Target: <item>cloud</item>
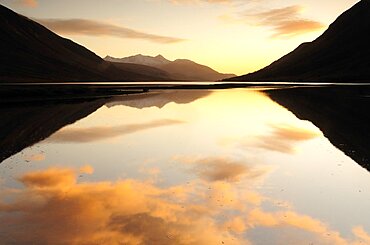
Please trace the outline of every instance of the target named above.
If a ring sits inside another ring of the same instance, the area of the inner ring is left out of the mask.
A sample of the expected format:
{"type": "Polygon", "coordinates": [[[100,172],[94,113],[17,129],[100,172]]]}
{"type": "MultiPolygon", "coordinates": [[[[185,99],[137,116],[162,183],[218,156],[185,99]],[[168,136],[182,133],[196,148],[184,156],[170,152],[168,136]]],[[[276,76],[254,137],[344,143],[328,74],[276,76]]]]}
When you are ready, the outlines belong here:
{"type": "Polygon", "coordinates": [[[166,126],[169,126],[184,123],[183,121],[166,119],[139,124],[135,124],[123,125],[111,127],[99,127],[79,128],[75,128],[67,127],[62,129],[47,139],[47,142],[62,143],[84,143],[91,142],[108,139],[149,129],[166,126]]]}
{"type": "Polygon", "coordinates": [[[12,0],[12,4],[13,2],[15,5],[24,6],[22,7],[36,8],[38,5],[38,1],[36,0],[12,0]]]}
{"type": "Polygon", "coordinates": [[[125,27],[98,21],[82,19],[37,19],[35,20],[50,29],[60,34],[71,35],[101,36],[109,36],[121,38],[142,39],[147,40],[153,42],[167,44],[171,43],[175,43],[185,41],[184,39],[172,37],[151,34],[139,31],[125,27]]]}
{"type": "Polygon", "coordinates": [[[250,11],[242,13],[241,15],[247,22],[251,22],[255,24],[270,27],[275,31],[272,37],[291,37],[310,32],[321,30],[324,26],[323,24],[317,21],[301,18],[300,13],[303,8],[297,4],[292,6],[284,7],[285,8],[272,9],[267,11],[250,14],[250,11]]]}
{"type": "MultiPolygon", "coordinates": [[[[302,17],[301,12],[303,11],[303,7],[299,5],[294,5],[281,8],[272,9],[265,11],[257,10],[263,8],[263,6],[259,6],[255,8],[245,10],[240,12],[231,13],[226,13],[219,16],[219,19],[225,22],[230,23],[242,23],[254,26],[268,27],[272,29],[273,33],[270,37],[277,38],[287,38],[292,37],[311,32],[320,31],[326,26],[320,22],[302,17]]],[[[256,3],[258,5],[262,5],[257,0],[256,3]]]]}

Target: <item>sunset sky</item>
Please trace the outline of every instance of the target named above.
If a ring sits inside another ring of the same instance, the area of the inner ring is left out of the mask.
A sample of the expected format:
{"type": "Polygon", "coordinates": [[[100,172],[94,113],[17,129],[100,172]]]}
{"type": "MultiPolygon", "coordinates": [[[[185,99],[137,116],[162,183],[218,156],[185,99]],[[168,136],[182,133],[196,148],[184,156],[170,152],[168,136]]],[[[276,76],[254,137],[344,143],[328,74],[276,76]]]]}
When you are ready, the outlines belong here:
{"type": "Polygon", "coordinates": [[[87,47],[102,57],[109,55],[115,57],[123,57],[137,54],[154,55],[162,54],[169,59],[186,58],[211,67],[221,72],[234,73],[239,75],[254,71],[265,66],[298,46],[302,42],[311,41],[320,35],[335,18],[359,0],[216,0],[78,0],[0,0],[0,3],[22,14],[37,20],[59,34],[87,47]]]}

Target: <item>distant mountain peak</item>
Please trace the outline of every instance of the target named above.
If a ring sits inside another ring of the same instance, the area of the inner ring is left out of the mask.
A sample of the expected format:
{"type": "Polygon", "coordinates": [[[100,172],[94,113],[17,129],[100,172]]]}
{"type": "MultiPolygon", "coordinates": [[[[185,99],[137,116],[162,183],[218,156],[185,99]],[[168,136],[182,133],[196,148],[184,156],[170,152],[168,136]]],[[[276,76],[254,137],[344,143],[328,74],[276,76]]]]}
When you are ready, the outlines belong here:
{"type": "Polygon", "coordinates": [[[188,59],[177,59],[173,62],[180,62],[193,63],[197,63],[188,59]]]}
{"type": "Polygon", "coordinates": [[[145,65],[154,67],[158,67],[162,65],[167,64],[171,62],[172,61],[168,60],[161,55],[153,56],[139,54],[131,56],[122,58],[116,58],[109,56],[106,57],[105,60],[113,62],[128,63],[145,65]]]}
{"type": "Polygon", "coordinates": [[[113,58],[109,56],[106,57],[105,60],[114,62],[127,63],[131,63],[145,65],[154,67],[162,70],[166,72],[171,75],[174,80],[195,81],[214,81],[235,76],[234,74],[223,74],[216,71],[211,68],[204,65],[199,64],[193,61],[186,59],[177,59],[174,61],[170,61],[160,54],[156,56],[150,56],[139,54],[137,55],[131,56],[123,58],[113,58]]]}

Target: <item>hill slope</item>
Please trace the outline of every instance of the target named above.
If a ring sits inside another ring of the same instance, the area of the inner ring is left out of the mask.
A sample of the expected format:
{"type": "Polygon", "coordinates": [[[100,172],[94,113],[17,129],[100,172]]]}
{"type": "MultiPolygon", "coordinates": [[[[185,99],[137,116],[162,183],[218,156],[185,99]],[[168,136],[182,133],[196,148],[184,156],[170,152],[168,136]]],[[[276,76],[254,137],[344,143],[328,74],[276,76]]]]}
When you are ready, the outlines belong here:
{"type": "Polygon", "coordinates": [[[343,13],[328,29],[324,34],[312,42],[302,44],[295,50],[265,68],[250,74],[229,79],[235,81],[288,81],[321,82],[335,82],[370,81],[370,0],[362,0],[350,9],[343,13]]]}
{"type": "Polygon", "coordinates": [[[218,72],[214,70],[209,67],[196,63],[190,60],[182,59],[178,59],[174,61],[168,60],[161,55],[155,56],[157,57],[145,56],[140,54],[138,55],[122,58],[116,58],[108,56],[104,59],[107,61],[126,63],[140,64],[155,67],[164,71],[170,75],[174,80],[197,81],[214,81],[232,77],[236,75],[232,74],[223,74],[218,72]]]}
{"type": "MultiPolygon", "coordinates": [[[[115,81],[158,80],[169,79],[165,73],[161,75],[147,73],[148,67],[145,72],[141,73],[142,65],[137,67],[121,65],[118,66],[112,63],[105,61],[95,54],[82,46],[59,36],[38,23],[16,13],[0,4],[0,82],[35,81],[115,81]]],[[[156,73],[161,73],[157,69],[156,73]]]]}

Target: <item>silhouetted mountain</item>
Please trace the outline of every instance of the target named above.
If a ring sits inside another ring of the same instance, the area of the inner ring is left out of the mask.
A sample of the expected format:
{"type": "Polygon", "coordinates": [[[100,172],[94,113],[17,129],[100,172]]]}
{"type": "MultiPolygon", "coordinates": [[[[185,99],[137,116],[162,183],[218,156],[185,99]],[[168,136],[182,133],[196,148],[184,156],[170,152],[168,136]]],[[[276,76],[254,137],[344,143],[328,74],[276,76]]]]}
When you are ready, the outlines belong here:
{"type": "Polygon", "coordinates": [[[229,79],[235,81],[288,81],[319,82],[353,82],[370,81],[370,0],[362,0],[341,15],[328,29],[325,33],[314,41],[309,43],[303,43],[297,49],[259,71],[243,76],[229,79]]]}
{"type": "Polygon", "coordinates": [[[176,80],[191,81],[216,81],[235,76],[235,74],[223,74],[216,71],[206,66],[198,64],[190,60],[182,59],[178,59],[174,61],[168,60],[161,55],[155,56],[157,57],[145,56],[141,54],[137,55],[124,58],[116,58],[108,56],[104,59],[113,62],[130,63],[146,65],[151,66],[158,68],[162,70],[170,75],[172,79],[176,80]]]}
{"type": "Polygon", "coordinates": [[[138,74],[143,78],[139,79],[134,79],[137,81],[166,81],[173,80],[172,76],[168,73],[158,68],[146,65],[128,63],[124,63],[110,62],[120,69],[126,72],[135,73],[133,74],[138,74]]]}
{"type": "Polygon", "coordinates": [[[43,26],[28,18],[20,15],[1,5],[0,6],[0,82],[29,81],[136,81],[159,80],[167,80],[168,76],[164,72],[147,67],[121,64],[117,65],[113,63],[105,61],[95,54],[82,46],[75,43],[70,40],[60,37],[43,26]],[[154,70],[154,74],[150,73],[150,69],[154,70]]]}
{"type": "Polygon", "coordinates": [[[370,141],[370,113],[369,115],[370,101],[369,97],[370,91],[370,87],[366,86],[352,87],[341,87],[305,88],[277,89],[266,92],[272,99],[292,112],[299,118],[303,120],[309,120],[321,130],[331,143],[359,164],[370,171],[370,153],[369,149],[370,141]]]}

